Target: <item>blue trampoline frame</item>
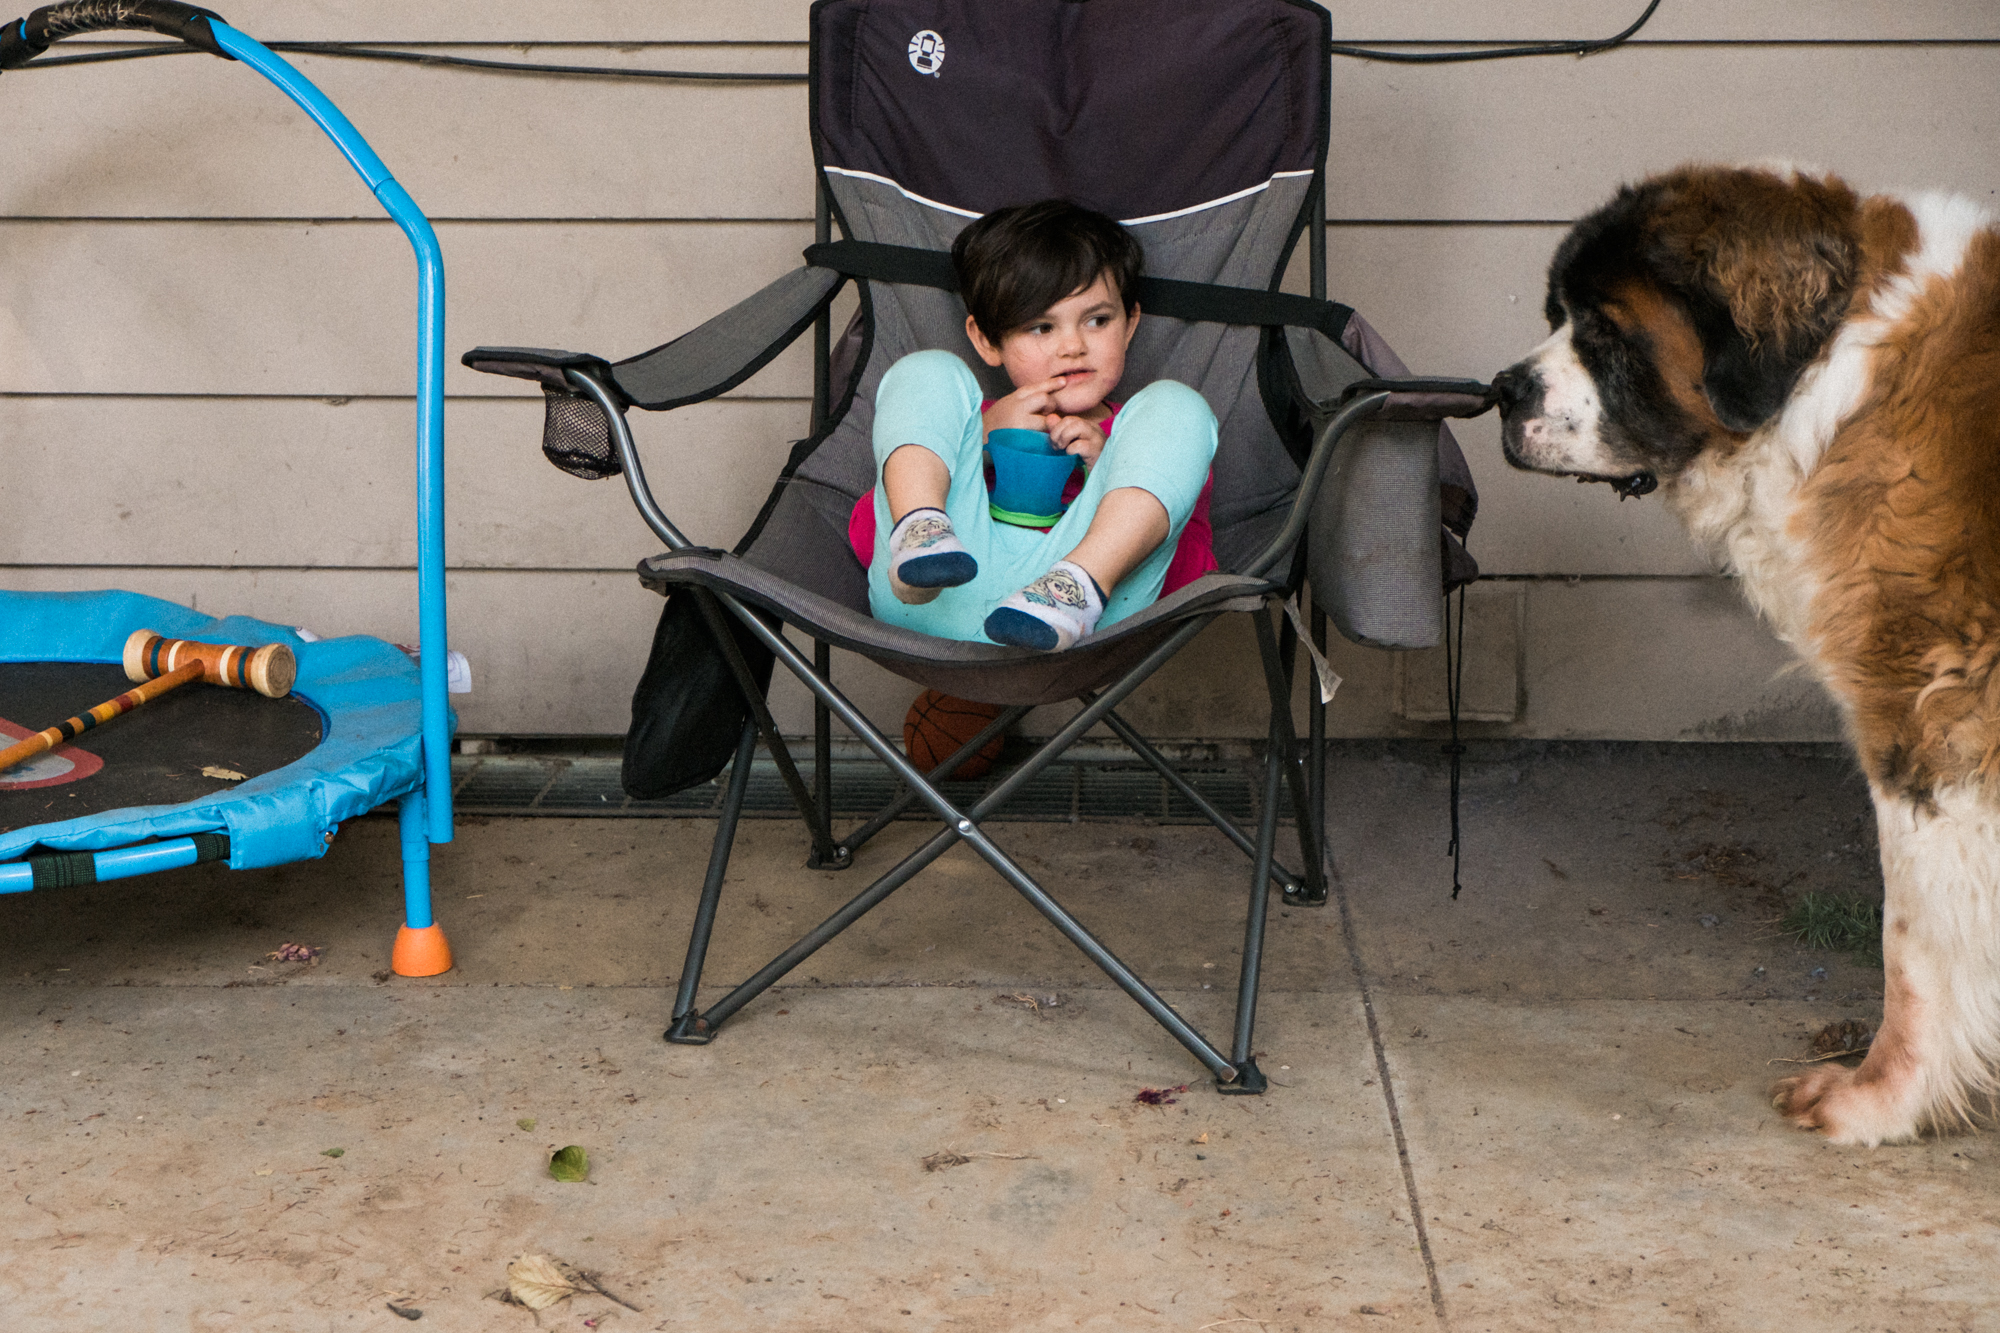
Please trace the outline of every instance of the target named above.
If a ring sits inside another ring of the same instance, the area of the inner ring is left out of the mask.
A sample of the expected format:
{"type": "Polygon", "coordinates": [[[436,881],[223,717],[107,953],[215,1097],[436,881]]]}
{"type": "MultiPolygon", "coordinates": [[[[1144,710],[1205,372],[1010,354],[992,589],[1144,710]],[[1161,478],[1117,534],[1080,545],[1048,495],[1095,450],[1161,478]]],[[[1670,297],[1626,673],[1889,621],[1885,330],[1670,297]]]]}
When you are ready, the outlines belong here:
{"type": "MultiPolygon", "coordinates": [[[[34,845],[91,856],[90,866],[64,875],[79,880],[120,878],[192,864],[202,858],[202,834],[228,831],[232,868],[275,864],[323,855],[339,821],[399,798],[407,931],[434,930],[429,873],[430,845],[452,841],[450,746],[455,720],[449,708],[443,516],[444,275],[441,249],[425,215],[340,110],[288,62],[207,11],[165,0],[152,0],[119,26],[150,28],[220,53],[258,71],[297,104],[333,142],[413,246],[418,268],[417,489],[420,659],[414,670],[398,648],[367,637],[306,643],[290,630],[241,617],[218,621],[174,604],[127,593],[0,594],[0,660],[119,661],[125,633],[144,627],[177,637],[244,643],[288,642],[299,658],[298,691],[328,718],[323,742],[303,759],[220,795],[176,806],[137,807],[0,836],[0,892],[21,892],[37,886],[36,860],[5,862],[34,845]]],[[[54,5],[0,28],[0,53],[21,64],[59,37],[79,30],[67,5],[54,5]]]]}

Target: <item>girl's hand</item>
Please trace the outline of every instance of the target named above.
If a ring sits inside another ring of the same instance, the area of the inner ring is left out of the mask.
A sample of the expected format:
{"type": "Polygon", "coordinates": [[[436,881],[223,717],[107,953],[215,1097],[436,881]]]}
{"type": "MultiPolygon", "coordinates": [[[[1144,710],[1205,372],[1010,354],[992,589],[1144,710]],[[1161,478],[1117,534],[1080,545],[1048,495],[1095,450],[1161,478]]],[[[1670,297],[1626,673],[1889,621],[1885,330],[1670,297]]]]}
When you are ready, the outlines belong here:
{"type": "Polygon", "coordinates": [[[1020,387],[1006,397],[995,400],[982,414],[984,430],[1013,428],[1040,431],[1049,429],[1048,421],[1056,409],[1053,395],[1067,383],[1063,376],[1049,379],[1020,387]]]}
{"type": "Polygon", "coordinates": [[[1106,436],[1101,426],[1076,416],[1049,415],[1045,419],[1047,429],[1056,448],[1081,458],[1088,469],[1094,467],[1106,443],[1106,436]]]}

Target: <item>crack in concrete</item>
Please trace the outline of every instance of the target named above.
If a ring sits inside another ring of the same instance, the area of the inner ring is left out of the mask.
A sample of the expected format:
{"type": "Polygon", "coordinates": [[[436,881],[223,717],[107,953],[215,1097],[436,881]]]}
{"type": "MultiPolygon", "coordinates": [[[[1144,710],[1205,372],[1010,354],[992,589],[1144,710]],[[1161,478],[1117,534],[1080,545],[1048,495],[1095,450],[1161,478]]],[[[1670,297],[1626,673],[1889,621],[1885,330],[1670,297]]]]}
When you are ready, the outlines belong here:
{"type": "Polygon", "coordinates": [[[1380,1085],[1392,1132],[1413,1224],[1427,1280],[1431,1303],[1440,1329],[1450,1329],[1440,1281],[1423,1214],[1413,1166],[1386,1055],[1386,1050],[1373,1002],[1372,989],[1362,963],[1345,884],[1328,848],[1322,851],[1327,882],[1340,911],[1343,940],[1361,1000],[1380,1085]]]}

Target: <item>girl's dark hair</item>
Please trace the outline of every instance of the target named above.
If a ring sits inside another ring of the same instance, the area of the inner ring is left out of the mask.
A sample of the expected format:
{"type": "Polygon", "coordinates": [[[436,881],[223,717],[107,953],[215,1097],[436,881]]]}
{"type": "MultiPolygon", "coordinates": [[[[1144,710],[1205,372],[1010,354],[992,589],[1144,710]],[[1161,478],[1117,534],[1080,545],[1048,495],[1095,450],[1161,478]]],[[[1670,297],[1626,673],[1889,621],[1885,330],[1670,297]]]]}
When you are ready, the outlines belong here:
{"type": "Polygon", "coordinates": [[[958,234],[951,252],[964,304],[983,335],[997,346],[1006,334],[1033,321],[1058,302],[1084,288],[1102,274],[1129,313],[1136,307],[1135,288],[1143,267],[1143,248],[1127,230],[1107,216],[1064,200],[1056,199],[998,209],[974,221],[958,234]]]}

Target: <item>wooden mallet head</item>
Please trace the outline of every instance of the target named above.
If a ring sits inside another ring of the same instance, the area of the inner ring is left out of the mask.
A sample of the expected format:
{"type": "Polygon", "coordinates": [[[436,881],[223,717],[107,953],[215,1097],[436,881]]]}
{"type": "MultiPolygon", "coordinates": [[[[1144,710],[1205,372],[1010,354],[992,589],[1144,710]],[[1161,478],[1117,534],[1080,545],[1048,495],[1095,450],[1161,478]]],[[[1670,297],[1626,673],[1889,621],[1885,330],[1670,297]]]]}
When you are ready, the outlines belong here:
{"type": "Polygon", "coordinates": [[[281,642],[255,648],[166,638],[153,631],[141,629],[129,636],[124,647],[123,665],[129,679],[142,683],[198,661],[203,665],[202,681],[232,688],[248,688],[273,699],[288,695],[296,679],[296,660],[290,648],[281,642]]]}

